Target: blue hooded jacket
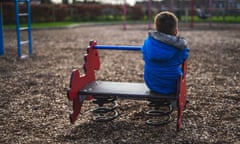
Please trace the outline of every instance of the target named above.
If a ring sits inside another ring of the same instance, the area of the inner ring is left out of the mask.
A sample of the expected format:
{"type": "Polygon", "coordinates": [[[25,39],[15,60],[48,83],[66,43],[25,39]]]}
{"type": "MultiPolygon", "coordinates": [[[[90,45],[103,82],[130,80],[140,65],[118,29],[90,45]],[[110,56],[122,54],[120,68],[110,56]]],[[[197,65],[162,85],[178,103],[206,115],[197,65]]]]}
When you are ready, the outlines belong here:
{"type": "Polygon", "coordinates": [[[150,32],[148,36],[145,40],[141,50],[143,55],[143,59],[145,63],[144,68],[144,79],[146,84],[151,91],[163,94],[175,94],[177,89],[177,82],[178,78],[182,73],[180,66],[188,57],[188,53],[187,42],[182,38],[158,32],[150,32]]]}

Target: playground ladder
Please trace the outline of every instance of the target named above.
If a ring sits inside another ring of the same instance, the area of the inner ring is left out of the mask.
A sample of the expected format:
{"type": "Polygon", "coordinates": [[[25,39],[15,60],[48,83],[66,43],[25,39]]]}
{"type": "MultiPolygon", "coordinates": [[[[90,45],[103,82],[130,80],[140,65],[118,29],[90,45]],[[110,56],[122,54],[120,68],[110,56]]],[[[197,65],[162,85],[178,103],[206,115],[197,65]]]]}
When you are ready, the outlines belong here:
{"type": "Polygon", "coordinates": [[[22,46],[24,45],[28,45],[29,49],[29,55],[33,54],[32,53],[32,42],[31,27],[31,23],[30,6],[30,0],[15,0],[16,10],[16,27],[17,39],[18,53],[18,57],[21,58],[27,57],[27,55],[22,55],[22,46]],[[19,10],[19,4],[20,2],[24,2],[26,3],[26,7],[27,11],[26,13],[20,13],[19,10]],[[20,18],[22,17],[27,17],[27,27],[21,27],[20,24],[20,18]],[[24,32],[22,31],[27,31],[28,35],[28,39],[23,41],[21,39],[21,32],[24,32]]]}

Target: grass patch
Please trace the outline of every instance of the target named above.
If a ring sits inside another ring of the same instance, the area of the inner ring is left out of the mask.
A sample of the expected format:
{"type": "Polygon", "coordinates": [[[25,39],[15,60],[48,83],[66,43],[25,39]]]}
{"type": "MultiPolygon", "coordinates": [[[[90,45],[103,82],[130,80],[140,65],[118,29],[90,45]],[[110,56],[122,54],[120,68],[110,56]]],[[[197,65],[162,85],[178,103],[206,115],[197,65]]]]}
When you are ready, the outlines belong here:
{"type": "MultiPolygon", "coordinates": [[[[216,22],[217,23],[221,22],[232,23],[240,23],[240,17],[238,16],[224,16],[226,17],[218,16],[213,16],[212,18],[212,22],[216,22]]],[[[194,16],[193,18],[195,23],[200,22],[209,22],[210,20],[210,18],[203,19],[197,16],[194,16]]],[[[191,20],[191,16],[188,16],[187,19],[188,22],[192,21],[191,20]]],[[[185,16],[182,16],[181,19],[183,21],[185,21],[185,16]]]]}
{"type": "MultiPolygon", "coordinates": [[[[76,24],[80,24],[76,22],[47,22],[45,23],[32,23],[31,26],[33,28],[54,28],[63,27],[70,26],[76,24]]],[[[9,29],[15,29],[16,27],[17,26],[12,24],[10,25],[3,25],[4,28],[9,29]]],[[[19,26],[23,27],[27,27],[27,24],[22,24],[19,26]]]]}
{"type": "MultiPolygon", "coordinates": [[[[112,17],[114,16],[111,16],[107,17],[101,18],[105,20],[91,21],[84,21],[73,22],[69,21],[59,22],[54,22],[36,23],[32,23],[31,26],[33,29],[36,28],[58,28],[65,27],[78,24],[86,24],[91,23],[89,24],[106,23],[121,23],[122,21],[122,17],[116,18],[112,17]]],[[[217,23],[221,22],[232,23],[240,23],[240,16],[224,16],[226,17],[218,16],[213,16],[212,18],[212,22],[216,22],[217,23]]],[[[199,22],[209,22],[210,18],[202,19],[197,16],[194,16],[194,22],[198,23],[199,22]]],[[[144,23],[148,22],[148,19],[146,15],[142,20],[138,20],[138,21],[127,19],[127,23],[141,22],[144,23]]],[[[16,27],[15,23],[10,25],[3,25],[3,28],[6,29],[15,29],[16,27]]],[[[186,21],[186,17],[185,16],[181,16],[181,21],[186,21]]],[[[191,16],[188,16],[187,19],[188,22],[192,21],[191,20],[191,16]]],[[[27,24],[21,24],[21,27],[27,27],[27,24]]]]}

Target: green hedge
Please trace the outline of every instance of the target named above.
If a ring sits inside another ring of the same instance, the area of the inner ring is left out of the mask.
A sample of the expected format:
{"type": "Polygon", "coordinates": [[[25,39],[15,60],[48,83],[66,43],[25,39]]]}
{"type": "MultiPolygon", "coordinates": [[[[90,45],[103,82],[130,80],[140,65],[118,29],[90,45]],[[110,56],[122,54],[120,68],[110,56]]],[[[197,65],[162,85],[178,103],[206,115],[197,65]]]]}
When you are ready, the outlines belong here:
{"type": "MultiPolygon", "coordinates": [[[[45,22],[71,21],[94,21],[115,20],[113,21],[120,20],[122,17],[122,6],[120,5],[110,5],[88,4],[83,4],[67,5],[61,4],[57,5],[49,4],[43,4],[37,5],[32,4],[31,7],[31,19],[32,23],[45,22]]],[[[2,7],[3,9],[3,23],[6,24],[15,24],[16,20],[15,19],[15,4],[13,3],[4,3],[2,7]]],[[[132,7],[128,6],[127,11],[127,18],[131,19],[132,20],[141,20],[144,18],[144,14],[142,9],[141,8],[136,6],[132,7]]],[[[24,4],[20,4],[19,6],[20,12],[26,12],[26,5],[24,4]]],[[[26,23],[27,19],[25,18],[21,18],[20,21],[22,23],[26,23]]]]}

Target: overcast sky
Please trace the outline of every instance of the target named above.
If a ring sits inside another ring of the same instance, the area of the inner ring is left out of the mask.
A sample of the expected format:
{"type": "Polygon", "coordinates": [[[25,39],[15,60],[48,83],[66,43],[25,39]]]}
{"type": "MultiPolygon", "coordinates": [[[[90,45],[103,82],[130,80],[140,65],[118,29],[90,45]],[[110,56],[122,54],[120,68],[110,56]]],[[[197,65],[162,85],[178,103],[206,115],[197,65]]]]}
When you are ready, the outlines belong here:
{"type": "MultiPolygon", "coordinates": [[[[115,4],[121,4],[125,1],[123,0],[95,0],[97,1],[101,1],[106,3],[115,4]]],[[[134,5],[136,1],[144,1],[142,0],[126,0],[127,3],[131,5],[134,5]]],[[[51,0],[52,2],[56,3],[60,3],[63,1],[61,0],[51,0]]],[[[69,0],[70,2],[73,0],[69,0]]],[[[80,1],[82,0],[78,0],[80,1]]]]}

